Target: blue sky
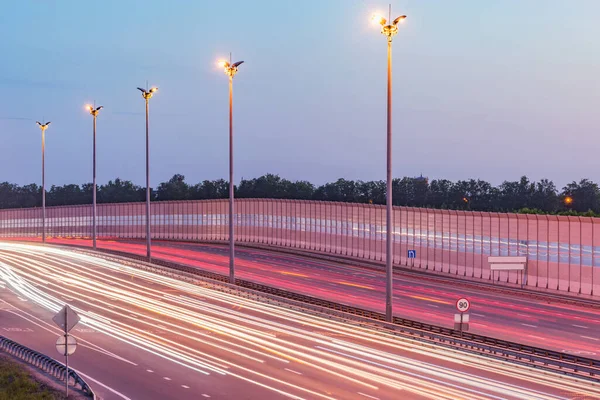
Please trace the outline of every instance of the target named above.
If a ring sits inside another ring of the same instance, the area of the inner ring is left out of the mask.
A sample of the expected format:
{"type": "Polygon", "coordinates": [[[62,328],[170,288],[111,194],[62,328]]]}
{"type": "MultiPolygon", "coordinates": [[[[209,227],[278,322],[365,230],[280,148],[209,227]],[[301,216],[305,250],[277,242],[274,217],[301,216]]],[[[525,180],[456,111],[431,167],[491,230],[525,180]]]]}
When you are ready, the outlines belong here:
{"type": "MultiPolygon", "coordinates": [[[[47,179],[49,184],[91,182],[91,116],[82,109],[86,101],[105,106],[98,120],[98,182],[120,177],[144,184],[144,103],[135,86],[158,85],[161,91],[151,100],[151,182],[153,186],[179,172],[190,182],[228,177],[227,78],[215,63],[231,51],[235,60],[245,60],[234,82],[234,118],[236,181],[270,172],[292,179],[306,179],[318,184],[341,177],[368,180],[385,178],[385,138],[386,40],[368,20],[374,11],[385,11],[388,3],[363,0],[248,1],[108,0],[101,2],[23,0],[5,3],[0,19],[2,62],[0,69],[0,136],[2,144],[0,180],[22,184],[41,181],[40,133],[34,121],[44,118],[53,122],[47,133],[47,179]]],[[[457,179],[482,178],[495,184],[526,174],[535,180],[546,176],[560,185],[585,177],[599,181],[597,156],[600,145],[600,40],[600,2],[592,0],[565,1],[519,0],[488,1],[400,0],[392,2],[393,14],[409,15],[394,41],[394,175],[457,179]]]]}

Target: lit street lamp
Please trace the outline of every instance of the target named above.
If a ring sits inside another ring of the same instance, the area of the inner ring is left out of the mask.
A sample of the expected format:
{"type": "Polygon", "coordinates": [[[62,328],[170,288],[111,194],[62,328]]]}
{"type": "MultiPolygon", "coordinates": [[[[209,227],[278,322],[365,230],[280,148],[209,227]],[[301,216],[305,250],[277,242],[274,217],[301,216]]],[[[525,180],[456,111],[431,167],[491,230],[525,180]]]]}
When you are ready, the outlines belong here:
{"type": "Polygon", "coordinates": [[[233,220],[234,216],[234,195],[233,172],[233,92],[233,78],[236,74],[239,66],[245,61],[240,61],[233,63],[231,61],[231,53],[230,55],[230,61],[220,61],[219,66],[223,67],[225,72],[229,77],[229,234],[230,256],[230,283],[235,284],[235,269],[234,260],[235,256],[234,241],[234,224],[233,220]]]}
{"type": "Polygon", "coordinates": [[[42,240],[44,244],[46,240],[46,220],[45,197],[45,132],[48,127],[52,122],[41,123],[36,121],[37,125],[40,127],[42,135],[42,240]]]}
{"type": "Polygon", "coordinates": [[[570,195],[566,195],[568,196],[564,197],[564,203],[568,208],[572,206],[573,202],[573,198],[570,195]]]}
{"type": "Polygon", "coordinates": [[[149,100],[158,89],[159,88],[153,87],[149,90],[138,87],[137,89],[141,91],[142,95],[145,100],[146,118],[146,232],[147,252],[147,256],[149,263],[151,260],[151,249],[150,216],[150,188],[149,165],[149,100]]]}
{"type": "Polygon", "coordinates": [[[97,196],[96,173],[96,122],[97,116],[99,112],[104,106],[100,106],[95,108],[91,105],[87,105],[86,108],[93,117],[93,226],[92,231],[93,245],[93,249],[96,250],[96,240],[97,230],[96,223],[97,217],[96,202],[97,196]]]}
{"type": "MultiPolygon", "coordinates": [[[[393,253],[392,248],[393,238],[392,215],[393,210],[392,205],[392,117],[391,113],[392,101],[392,37],[398,33],[398,24],[403,22],[407,16],[403,15],[393,20],[390,25],[385,18],[380,16],[374,16],[373,21],[382,25],[381,33],[387,37],[387,76],[388,80],[387,85],[387,182],[386,193],[387,197],[386,202],[387,209],[386,218],[386,321],[392,322],[393,318],[393,272],[392,268],[393,260],[393,253]]],[[[389,18],[391,21],[391,6],[390,4],[389,18]]]]}

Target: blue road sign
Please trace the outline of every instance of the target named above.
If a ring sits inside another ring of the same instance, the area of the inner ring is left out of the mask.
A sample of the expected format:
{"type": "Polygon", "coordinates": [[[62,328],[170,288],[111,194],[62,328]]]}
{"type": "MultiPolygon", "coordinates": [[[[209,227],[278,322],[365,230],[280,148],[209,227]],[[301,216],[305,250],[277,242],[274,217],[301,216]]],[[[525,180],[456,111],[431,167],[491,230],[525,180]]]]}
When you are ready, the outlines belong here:
{"type": "Polygon", "coordinates": [[[416,250],[408,250],[408,256],[409,260],[411,258],[416,258],[416,254],[417,254],[416,250]]]}

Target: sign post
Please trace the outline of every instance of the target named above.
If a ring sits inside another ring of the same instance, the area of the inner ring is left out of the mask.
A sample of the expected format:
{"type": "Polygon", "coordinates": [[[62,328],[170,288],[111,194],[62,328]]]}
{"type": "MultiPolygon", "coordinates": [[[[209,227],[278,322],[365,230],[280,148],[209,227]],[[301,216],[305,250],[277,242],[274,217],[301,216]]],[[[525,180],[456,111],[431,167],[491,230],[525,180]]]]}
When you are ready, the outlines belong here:
{"type": "Polygon", "coordinates": [[[69,305],[65,305],[53,318],[53,320],[59,328],[63,329],[64,335],[59,336],[56,343],[56,350],[65,357],[66,374],[65,381],[65,385],[66,397],[68,398],[69,375],[68,356],[74,353],[77,345],[76,339],[67,333],[80,321],[80,318],[76,312],[69,307],[69,305]]]}
{"type": "Polygon", "coordinates": [[[468,299],[464,298],[459,298],[456,303],[456,307],[460,314],[455,314],[455,329],[459,329],[461,339],[462,337],[463,329],[468,331],[469,314],[464,315],[470,308],[470,303],[468,299]]]}

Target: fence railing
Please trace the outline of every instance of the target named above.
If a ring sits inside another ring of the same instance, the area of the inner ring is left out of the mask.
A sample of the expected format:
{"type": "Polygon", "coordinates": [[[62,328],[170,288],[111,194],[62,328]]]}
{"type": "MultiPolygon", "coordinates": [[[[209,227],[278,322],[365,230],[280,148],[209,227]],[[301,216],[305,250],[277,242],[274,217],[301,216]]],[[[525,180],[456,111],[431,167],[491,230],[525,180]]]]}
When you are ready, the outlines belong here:
{"type": "MultiPolygon", "coordinates": [[[[487,256],[527,256],[526,286],[594,296],[600,295],[600,218],[456,211],[403,207],[394,207],[393,222],[394,264],[479,280],[493,280],[487,256]],[[416,250],[416,258],[408,258],[408,250],[416,250]]],[[[235,227],[236,241],[309,250],[375,261],[385,261],[385,207],[380,205],[292,200],[256,199],[237,199],[236,204],[235,227]]],[[[156,239],[202,241],[224,241],[228,239],[228,200],[154,202],[151,206],[152,237],[156,239]]],[[[145,238],[145,203],[140,203],[98,204],[97,237],[145,238]]],[[[90,205],[47,207],[47,236],[64,237],[91,237],[92,210],[90,205]]],[[[0,210],[0,237],[31,238],[41,236],[41,208],[0,210]]],[[[496,283],[521,283],[519,271],[498,271],[493,278],[496,283]]]]}
{"type": "Polygon", "coordinates": [[[96,399],[94,392],[84,380],[73,370],[69,367],[69,374],[67,378],[65,365],[52,358],[13,341],[0,335],[0,350],[12,355],[40,369],[54,377],[63,381],[69,379],[69,384],[79,388],[92,399],[96,399]]]}

